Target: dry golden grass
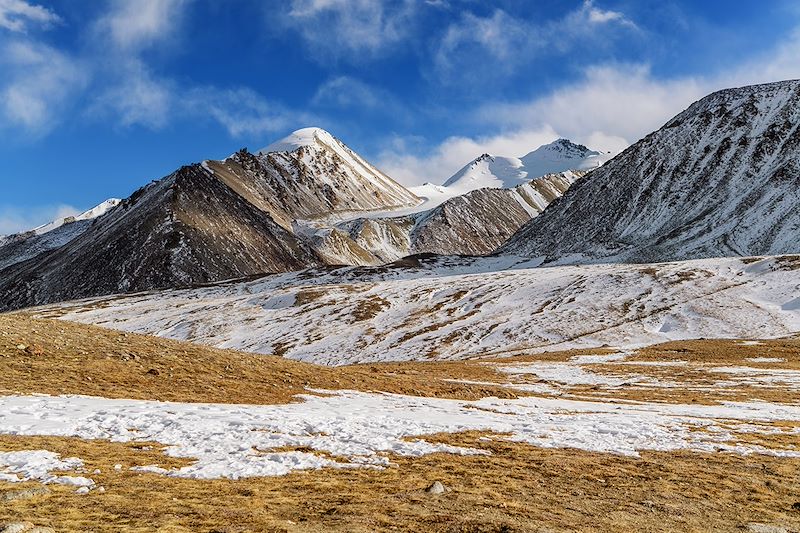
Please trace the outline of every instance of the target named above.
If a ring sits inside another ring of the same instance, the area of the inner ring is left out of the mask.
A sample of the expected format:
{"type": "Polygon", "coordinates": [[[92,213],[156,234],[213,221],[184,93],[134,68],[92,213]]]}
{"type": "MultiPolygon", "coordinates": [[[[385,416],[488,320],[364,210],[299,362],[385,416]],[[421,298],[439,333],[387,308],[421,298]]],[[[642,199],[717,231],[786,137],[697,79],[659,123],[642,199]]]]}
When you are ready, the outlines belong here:
{"type": "MultiPolygon", "coordinates": [[[[721,387],[716,382],[747,379],[746,375],[713,372],[714,366],[740,366],[764,369],[779,369],[800,370],[800,339],[780,339],[749,341],[730,339],[706,339],[668,342],[643,348],[626,357],[624,364],[613,362],[589,365],[588,370],[593,373],[604,374],[623,379],[627,376],[643,376],[664,383],[676,383],[676,387],[661,387],[638,383],[633,379],[618,387],[609,387],[585,385],[560,387],[565,394],[583,398],[683,403],[715,404],[724,401],[750,401],[755,400],[784,403],[800,403],[800,390],[776,384],[770,387],[743,384],[721,387]],[[638,362],[666,362],[683,361],[687,365],[659,366],[630,364],[638,362]],[[779,362],[754,362],[747,359],[765,357],[783,360],[779,362]]],[[[565,362],[579,351],[561,351],[524,355],[494,360],[500,364],[517,364],[521,362],[565,362]]],[[[520,383],[533,383],[542,382],[535,375],[514,377],[514,381],[520,383]]],[[[608,348],[587,351],[597,354],[614,352],[608,348]]]]}
{"type": "Polygon", "coordinates": [[[342,367],[326,367],[288,360],[280,357],[249,354],[149,336],[118,332],[97,327],[48,319],[36,319],[20,314],[0,315],[0,394],[19,393],[82,394],[116,398],[148,399],[195,402],[271,404],[291,402],[294,395],[306,392],[305,388],[374,390],[412,395],[470,399],[492,396],[509,398],[524,395],[504,387],[462,384],[444,380],[496,382],[503,377],[484,365],[457,362],[373,364],[342,367]]]}
{"type": "MultiPolygon", "coordinates": [[[[101,470],[101,474],[89,474],[107,490],[80,496],[67,487],[51,486],[51,493],[8,503],[0,509],[0,522],[24,519],[62,531],[132,532],[245,531],[319,532],[423,531],[484,533],[554,531],[738,531],[751,522],[778,524],[793,530],[800,528],[800,461],[757,456],[743,457],[726,454],[651,453],[635,458],[570,450],[547,450],[501,440],[481,441],[477,432],[431,439],[490,450],[491,456],[459,456],[438,454],[417,458],[395,458],[396,465],[385,470],[324,470],[292,473],[288,476],[239,480],[188,480],[130,471],[127,467],[155,463],[179,467],[180,461],[165,459],[157,449],[148,452],[127,444],[83,441],[79,439],[0,437],[0,450],[42,448],[85,459],[87,471],[101,470]],[[438,479],[453,491],[441,496],[427,495],[423,488],[438,479]],[[115,463],[125,467],[115,471],[115,463]]],[[[0,491],[20,489],[20,484],[0,484],[0,491]]]]}
{"type": "Polygon", "coordinates": [[[746,341],[735,339],[706,339],[668,342],[640,349],[630,360],[649,361],[682,360],[694,363],[721,364],[733,364],[767,368],[772,367],[794,369],[800,370],[800,339],[793,338],[746,341]],[[786,362],[776,363],[753,363],[746,360],[757,357],[784,358],[786,362]],[[759,344],[746,344],[753,341],[759,344]]]}

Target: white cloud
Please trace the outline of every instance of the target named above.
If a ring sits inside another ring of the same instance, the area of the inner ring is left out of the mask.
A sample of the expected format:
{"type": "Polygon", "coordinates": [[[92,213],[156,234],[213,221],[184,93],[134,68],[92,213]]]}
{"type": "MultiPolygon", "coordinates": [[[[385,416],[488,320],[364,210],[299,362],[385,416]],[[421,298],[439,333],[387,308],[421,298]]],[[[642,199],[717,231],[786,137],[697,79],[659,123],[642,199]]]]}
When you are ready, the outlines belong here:
{"type": "Polygon", "coordinates": [[[487,104],[478,113],[478,121],[497,127],[516,127],[521,128],[549,126],[563,135],[603,149],[611,149],[622,140],[627,144],[634,142],[648,133],[660,127],[672,117],[695,101],[714,91],[730,87],[784,80],[800,77],[800,30],[775,49],[761,55],[745,60],[725,71],[702,76],[691,76],[662,79],[654,77],[647,65],[606,65],[587,68],[582,79],[562,87],[550,94],[524,102],[487,104]],[[596,143],[608,143],[604,147],[592,143],[592,139],[596,143]]]}
{"type": "Polygon", "coordinates": [[[153,75],[143,62],[135,58],[122,59],[116,66],[116,81],[100,93],[89,108],[89,115],[104,117],[114,117],[120,126],[128,127],[140,125],[153,129],[163,128],[170,121],[175,101],[174,90],[170,81],[166,79],[161,79],[153,75]]]}
{"type": "MultiPolygon", "coordinates": [[[[380,53],[402,41],[412,30],[419,5],[415,0],[403,0],[391,3],[374,0],[292,0],[289,11],[277,10],[278,15],[286,26],[298,32],[313,54],[319,59],[344,58],[358,62],[366,57],[370,57],[380,53]]],[[[274,16],[276,12],[270,9],[270,17],[274,16]]]]}
{"type": "Polygon", "coordinates": [[[176,26],[180,23],[184,8],[189,0],[113,0],[109,11],[97,21],[96,26],[100,33],[106,35],[109,41],[120,49],[134,50],[146,47],[169,39],[174,35],[176,26]]]}
{"type": "Polygon", "coordinates": [[[0,84],[0,126],[20,128],[28,134],[35,137],[46,134],[55,127],[74,96],[83,88],[87,81],[87,75],[84,65],[69,56],[43,44],[27,41],[12,41],[2,46],[0,61],[4,74],[0,84]]]}
{"type": "Polygon", "coordinates": [[[268,101],[254,91],[248,88],[226,89],[209,87],[192,89],[184,96],[183,112],[194,116],[209,117],[215,120],[225,128],[231,136],[258,135],[287,129],[292,127],[301,120],[305,120],[301,114],[288,111],[282,107],[268,101]]]}
{"type": "Polygon", "coordinates": [[[13,206],[0,206],[0,235],[7,235],[29,230],[54,220],[79,214],[81,211],[73,206],[64,204],[55,205],[37,206],[28,208],[24,208],[13,206]]]}
{"type": "Polygon", "coordinates": [[[478,114],[479,119],[486,123],[521,128],[547,125],[561,134],[574,140],[582,140],[594,135],[596,139],[604,137],[624,139],[625,143],[630,143],[663,124],[668,119],[704,94],[704,88],[700,82],[690,78],[663,81],[654,79],[646,66],[638,65],[593,66],[587,69],[583,78],[577,82],[565,86],[548,95],[520,103],[486,105],[478,114]]]}
{"type": "Polygon", "coordinates": [[[627,25],[635,27],[636,25],[621,12],[610,10],[604,10],[595,6],[593,0],[584,0],[583,6],[579,12],[579,19],[585,18],[589,22],[595,24],[601,24],[615,21],[627,25]]]}
{"type": "Polygon", "coordinates": [[[61,21],[60,17],[56,13],[49,9],[40,5],[30,3],[24,0],[0,0],[0,28],[4,28],[13,32],[18,32],[25,33],[31,25],[37,25],[41,27],[46,28],[61,21]]]}
{"type": "Polygon", "coordinates": [[[329,106],[344,108],[358,106],[356,107],[374,108],[382,106],[386,102],[387,94],[383,91],[375,88],[361,81],[348,76],[340,76],[331,79],[320,85],[312,99],[312,103],[316,105],[329,106]]]}
{"type": "Polygon", "coordinates": [[[648,65],[600,65],[587,68],[582,78],[545,95],[514,103],[498,102],[482,106],[473,116],[475,123],[486,131],[501,129],[507,133],[473,138],[458,137],[446,139],[439,145],[425,149],[421,138],[409,144],[393,138],[389,147],[380,154],[379,164],[388,174],[408,185],[429,181],[440,183],[476,156],[484,152],[496,155],[513,156],[522,155],[557,137],[566,137],[594,149],[617,152],[659,127],[695,101],[714,91],[729,87],[800,78],[800,29],[777,48],[745,60],[723,72],[702,76],[661,79],[654,77],[648,65]]]}
{"type": "Polygon", "coordinates": [[[446,83],[470,80],[493,83],[516,67],[541,54],[563,53],[591,42],[593,46],[601,46],[617,37],[613,27],[620,28],[630,31],[638,31],[636,24],[621,12],[606,10],[597,7],[592,0],[585,0],[581,6],[559,19],[545,23],[517,18],[498,8],[489,16],[479,16],[466,11],[460,19],[450,24],[439,42],[434,55],[434,69],[440,80],[446,83]]]}
{"type": "Polygon", "coordinates": [[[408,107],[392,93],[382,88],[374,86],[348,76],[340,76],[331,79],[320,85],[310,103],[319,108],[340,111],[347,110],[351,113],[351,117],[369,116],[371,118],[378,116],[390,116],[394,122],[409,121],[413,115],[412,110],[408,107]]]}

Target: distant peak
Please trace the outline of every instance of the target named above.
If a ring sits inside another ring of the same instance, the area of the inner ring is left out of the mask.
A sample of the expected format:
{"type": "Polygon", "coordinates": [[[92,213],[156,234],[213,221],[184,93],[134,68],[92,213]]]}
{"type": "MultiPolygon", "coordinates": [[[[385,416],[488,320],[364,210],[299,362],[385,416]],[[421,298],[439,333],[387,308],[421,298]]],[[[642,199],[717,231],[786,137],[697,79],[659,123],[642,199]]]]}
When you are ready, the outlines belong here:
{"type": "Polygon", "coordinates": [[[574,143],[568,139],[564,138],[560,138],[550,143],[543,145],[523,157],[523,159],[537,155],[556,154],[560,157],[575,158],[584,158],[590,156],[596,156],[602,153],[590,149],[583,145],[574,143]]]}
{"type": "Polygon", "coordinates": [[[298,129],[282,139],[277,141],[262,149],[258,153],[280,152],[293,151],[301,147],[312,146],[316,145],[320,143],[329,144],[336,141],[334,137],[324,129],[317,127],[308,127],[306,128],[298,129]]]}

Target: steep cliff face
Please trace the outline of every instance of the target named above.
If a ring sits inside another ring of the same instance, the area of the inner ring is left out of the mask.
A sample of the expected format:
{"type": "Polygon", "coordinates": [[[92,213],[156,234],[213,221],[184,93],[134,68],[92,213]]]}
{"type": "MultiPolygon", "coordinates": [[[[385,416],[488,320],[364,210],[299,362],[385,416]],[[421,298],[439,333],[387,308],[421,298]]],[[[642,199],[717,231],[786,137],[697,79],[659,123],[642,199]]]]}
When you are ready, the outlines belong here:
{"type": "Polygon", "coordinates": [[[699,101],[575,185],[540,216],[527,223],[499,252],[546,257],[550,261],[569,263],[601,260],[647,262],[718,256],[762,255],[800,252],[800,85],[800,81],[788,81],[719,91],[699,101]]]}

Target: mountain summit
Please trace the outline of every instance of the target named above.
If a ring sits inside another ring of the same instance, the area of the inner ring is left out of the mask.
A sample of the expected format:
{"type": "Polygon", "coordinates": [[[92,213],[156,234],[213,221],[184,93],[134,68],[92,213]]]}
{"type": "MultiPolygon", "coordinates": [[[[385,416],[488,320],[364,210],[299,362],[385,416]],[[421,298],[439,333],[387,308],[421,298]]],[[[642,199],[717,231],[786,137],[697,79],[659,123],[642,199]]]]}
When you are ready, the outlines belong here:
{"type": "Polygon", "coordinates": [[[484,154],[469,163],[446,181],[443,186],[462,194],[469,191],[482,188],[513,188],[545,175],[574,170],[589,170],[597,167],[611,158],[611,154],[591,150],[582,145],[575,144],[566,139],[560,139],[542,146],[520,158],[499,156],[484,154]]]}

